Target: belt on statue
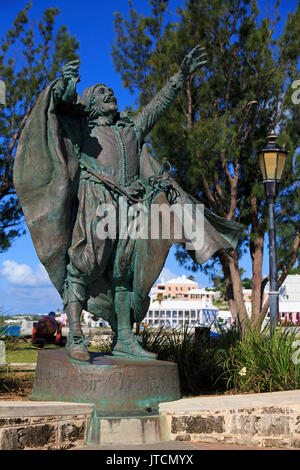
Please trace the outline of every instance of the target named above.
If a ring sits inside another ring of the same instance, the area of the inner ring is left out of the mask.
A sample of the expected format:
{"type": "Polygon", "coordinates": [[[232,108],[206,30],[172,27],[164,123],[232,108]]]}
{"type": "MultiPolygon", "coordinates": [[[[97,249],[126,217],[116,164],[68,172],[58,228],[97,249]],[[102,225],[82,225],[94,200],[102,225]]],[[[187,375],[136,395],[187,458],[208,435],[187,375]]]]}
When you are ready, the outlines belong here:
{"type": "MultiPolygon", "coordinates": [[[[112,182],[101,175],[96,170],[91,168],[83,162],[80,162],[80,167],[92,175],[101,182],[110,188],[121,194],[126,196],[130,201],[137,203],[143,202],[153,197],[160,192],[165,192],[167,199],[170,204],[174,204],[178,196],[180,196],[180,192],[172,185],[172,181],[170,177],[169,178],[169,173],[165,173],[165,168],[166,162],[163,161],[160,172],[159,176],[154,176],[149,177],[149,185],[151,188],[151,192],[146,196],[142,198],[136,198],[130,194],[127,193],[126,190],[116,183],[112,182]]],[[[170,165],[167,161],[168,165],[170,165]]]]}

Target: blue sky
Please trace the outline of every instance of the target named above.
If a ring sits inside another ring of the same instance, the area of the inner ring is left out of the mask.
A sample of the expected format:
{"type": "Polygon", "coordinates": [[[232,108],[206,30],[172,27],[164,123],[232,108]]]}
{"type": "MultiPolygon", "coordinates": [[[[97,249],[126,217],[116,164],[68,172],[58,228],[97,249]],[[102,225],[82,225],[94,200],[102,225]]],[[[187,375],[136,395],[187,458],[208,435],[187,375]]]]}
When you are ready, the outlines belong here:
{"type": "MultiPolygon", "coordinates": [[[[111,56],[111,45],[114,41],[113,14],[116,10],[126,16],[129,11],[128,0],[114,0],[110,2],[95,0],[80,1],[76,0],[33,0],[33,5],[29,15],[34,20],[39,21],[45,8],[58,6],[62,13],[57,18],[57,27],[66,23],[72,35],[76,36],[80,43],[79,54],[81,58],[80,73],[82,77],[77,89],[81,94],[84,88],[100,81],[112,87],[115,91],[120,109],[134,104],[134,97],[122,87],[122,83],[119,75],[115,71],[111,56]]],[[[7,314],[28,313],[44,313],[62,307],[60,297],[52,286],[45,271],[40,264],[34,249],[29,233],[14,242],[12,247],[6,252],[0,255],[0,304],[7,314]]],[[[1,16],[1,37],[11,25],[17,14],[28,3],[23,0],[0,0],[1,16]]],[[[174,250],[171,250],[165,266],[163,275],[166,280],[174,275],[190,274],[178,265],[174,257],[174,250]]],[[[295,0],[281,1],[280,11],[282,19],[279,26],[281,28],[288,12],[295,10],[298,2],[295,0]]],[[[133,0],[134,7],[140,12],[147,14],[150,10],[148,0],[133,0]]],[[[204,287],[209,285],[209,279],[201,273],[195,273],[195,277],[199,284],[204,287]]],[[[176,18],[175,8],[184,4],[184,0],[171,0],[169,9],[174,15],[172,19],[176,18]]],[[[241,265],[250,277],[250,257],[244,256],[241,265]]],[[[268,5],[274,2],[260,1],[260,7],[263,15],[268,13],[269,9],[268,5]]],[[[268,271],[267,258],[264,265],[264,271],[268,271]]]]}

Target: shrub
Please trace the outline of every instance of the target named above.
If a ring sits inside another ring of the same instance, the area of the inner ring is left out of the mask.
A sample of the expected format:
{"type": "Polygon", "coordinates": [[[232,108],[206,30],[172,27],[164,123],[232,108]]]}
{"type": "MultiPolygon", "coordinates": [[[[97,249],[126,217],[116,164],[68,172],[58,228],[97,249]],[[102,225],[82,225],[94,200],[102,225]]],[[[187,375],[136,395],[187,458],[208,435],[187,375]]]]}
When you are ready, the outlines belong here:
{"type": "Polygon", "coordinates": [[[222,389],[222,380],[218,381],[217,387],[213,387],[222,372],[222,368],[218,364],[216,357],[218,350],[217,342],[208,340],[204,338],[200,340],[196,340],[192,330],[188,327],[167,330],[163,328],[157,329],[144,329],[141,336],[141,343],[144,349],[158,354],[158,359],[177,363],[178,367],[181,389],[183,395],[196,395],[202,393],[208,393],[222,389]]]}
{"type": "Polygon", "coordinates": [[[226,381],[226,388],[237,393],[250,392],[258,393],[280,391],[296,389],[300,386],[299,377],[299,371],[294,360],[297,333],[297,329],[286,329],[281,326],[276,329],[271,339],[269,327],[266,327],[261,333],[249,330],[244,340],[239,340],[228,348],[224,348],[223,357],[219,359],[219,364],[223,369],[222,379],[226,381]]]}

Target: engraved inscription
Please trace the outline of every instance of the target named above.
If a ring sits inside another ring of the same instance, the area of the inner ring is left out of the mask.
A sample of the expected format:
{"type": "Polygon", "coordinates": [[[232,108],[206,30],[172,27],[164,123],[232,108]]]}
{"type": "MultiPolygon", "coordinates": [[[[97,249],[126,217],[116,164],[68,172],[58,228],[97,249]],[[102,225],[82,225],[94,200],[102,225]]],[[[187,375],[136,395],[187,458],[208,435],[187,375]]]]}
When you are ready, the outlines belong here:
{"type": "Polygon", "coordinates": [[[39,395],[45,396],[50,395],[58,399],[67,400],[88,398],[88,401],[92,401],[96,402],[102,400],[117,401],[124,398],[128,399],[139,400],[150,397],[156,401],[163,401],[164,397],[167,399],[174,394],[177,396],[179,388],[178,377],[174,370],[169,373],[165,373],[165,370],[157,367],[149,367],[143,368],[131,366],[125,367],[105,367],[89,365],[83,365],[58,360],[56,361],[51,361],[51,365],[45,362],[39,365],[36,370],[34,390],[39,395]]]}

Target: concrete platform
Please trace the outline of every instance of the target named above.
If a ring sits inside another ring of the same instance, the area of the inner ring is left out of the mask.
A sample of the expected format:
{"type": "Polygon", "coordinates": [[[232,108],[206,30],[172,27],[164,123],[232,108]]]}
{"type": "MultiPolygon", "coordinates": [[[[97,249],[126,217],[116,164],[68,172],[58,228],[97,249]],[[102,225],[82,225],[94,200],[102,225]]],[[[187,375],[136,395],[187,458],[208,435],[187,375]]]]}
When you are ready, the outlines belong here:
{"type": "Polygon", "coordinates": [[[134,445],[104,445],[94,446],[88,445],[81,447],[76,447],[69,450],[104,451],[133,451],[150,452],[154,450],[157,451],[182,451],[189,454],[200,450],[216,451],[215,450],[255,450],[285,450],[280,448],[260,448],[253,446],[238,445],[222,443],[189,442],[169,441],[152,444],[134,445]]]}
{"type": "Polygon", "coordinates": [[[146,417],[148,429],[135,421],[139,418],[128,418],[114,419],[104,418],[99,420],[99,431],[103,438],[97,445],[91,443],[88,439],[91,429],[91,423],[95,410],[93,404],[60,402],[21,402],[0,401],[0,449],[5,450],[40,449],[111,450],[181,450],[185,451],[206,450],[300,449],[300,390],[295,391],[255,394],[216,396],[203,396],[183,399],[171,402],[161,403],[159,417],[146,417]],[[151,442],[151,439],[157,439],[157,424],[158,420],[164,423],[163,432],[160,436],[161,442],[151,442]],[[148,441],[139,441],[143,433],[148,436],[148,441]]]}
{"type": "Polygon", "coordinates": [[[300,390],[257,394],[210,396],[203,396],[184,399],[168,403],[161,403],[159,409],[161,415],[166,417],[172,440],[221,444],[234,444],[251,446],[300,449],[300,390]]]}
{"type": "Polygon", "coordinates": [[[161,403],[159,409],[161,413],[170,413],[183,414],[191,412],[209,410],[222,410],[246,408],[267,407],[272,407],[276,406],[281,408],[287,406],[300,406],[300,390],[294,390],[292,391],[287,391],[267,393],[255,394],[229,395],[209,396],[203,396],[186,398],[171,402],[161,403]]]}
{"type": "Polygon", "coordinates": [[[35,371],[36,369],[36,363],[8,363],[4,365],[9,369],[11,369],[15,371],[35,371]]]}
{"type": "Polygon", "coordinates": [[[0,450],[33,450],[68,449],[77,446],[83,446],[85,445],[91,417],[94,409],[93,405],[89,404],[58,402],[37,402],[15,401],[0,401],[0,450]]]}

